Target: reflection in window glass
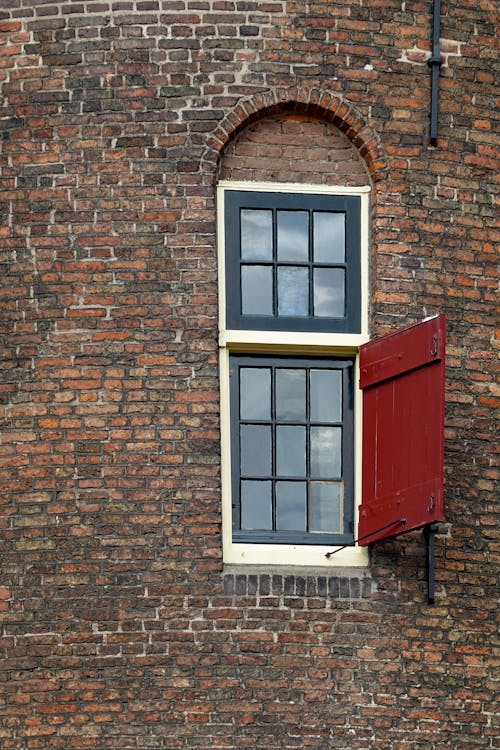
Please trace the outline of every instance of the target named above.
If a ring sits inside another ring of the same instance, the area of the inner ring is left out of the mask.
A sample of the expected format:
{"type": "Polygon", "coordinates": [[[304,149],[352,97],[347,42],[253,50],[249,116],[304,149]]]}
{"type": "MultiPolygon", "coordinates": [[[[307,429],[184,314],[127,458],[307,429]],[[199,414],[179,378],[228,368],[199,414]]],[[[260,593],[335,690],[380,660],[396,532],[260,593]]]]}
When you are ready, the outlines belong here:
{"type": "Polygon", "coordinates": [[[241,525],[242,529],[272,529],[272,502],[271,497],[272,485],[270,481],[259,481],[243,480],[241,483],[241,525]]]}
{"type": "Polygon", "coordinates": [[[305,482],[278,481],[276,484],[276,526],[277,530],[288,530],[305,531],[307,527],[307,495],[306,490],[307,486],[305,482]]]}
{"type": "Polygon", "coordinates": [[[343,501],[343,486],[342,482],[310,482],[309,530],[312,532],[339,532],[342,527],[343,501]]]}
{"type": "Polygon", "coordinates": [[[343,269],[329,268],[316,268],[314,271],[314,289],[313,293],[314,299],[314,315],[320,317],[344,317],[345,313],[345,272],[343,269]]]}
{"type": "Polygon", "coordinates": [[[246,209],[242,209],[240,214],[241,218],[241,258],[245,260],[255,261],[272,260],[272,250],[273,246],[272,235],[272,210],[246,209]]]}
{"type": "Polygon", "coordinates": [[[310,371],[310,417],[312,421],[331,422],[340,422],[342,419],[342,374],[340,370],[314,369],[310,371]]]}
{"type": "Polygon", "coordinates": [[[257,266],[243,266],[241,270],[241,285],[242,313],[249,315],[273,315],[273,291],[272,268],[267,266],[257,266]]]}
{"type": "Polygon", "coordinates": [[[304,420],[306,416],[306,370],[297,368],[291,369],[280,368],[276,370],[276,419],[281,420],[304,420]]]}
{"type": "Polygon", "coordinates": [[[240,416],[242,420],[269,420],[271,415],[271,372],[269,368],[240,368],[240,416]]]}
{"type": "Polygon", "coordinates": [[[292,316],[303,317],[309,315],[309,273],[307,268],[295,267],[278,267],[278,314],[281,316],[292,316]]]}
{"type": "Polygon", "coordinates": [[[255,425],[241,425],[240,434],[241,466],[241,473],[243,476],[266,477],[270,475],[271,471],[271,430],[269,426],[255,425]]]}
{"type": "Polygon", "coordinates": [[[298,261],[307,262],[309,255],[308,211],[277,211],[277,252],[278,260],[283,261],[298,261]]]}
{"type": "Polygon", "coordinates": [[[285,477],[302,477],[306,475],[306,429],[302,426],[276,426],[276,471],[277,475],[285,477]]]}
{"type": "Polygon", "coordinates": [[[311,426],[310,432],[311,470],[311,476],[319,478],[337,478],[341,476],[342,461],[341,460],[341,445],[342,429],[339,427],[315,426],[311,426]]]}
{"type": "Polygon", "coordinates": [[[313,225],[314,229],[313,252],[314,263],[343,263],[345,260],[345,214],[337,212],[314,212],[313,225]]]}

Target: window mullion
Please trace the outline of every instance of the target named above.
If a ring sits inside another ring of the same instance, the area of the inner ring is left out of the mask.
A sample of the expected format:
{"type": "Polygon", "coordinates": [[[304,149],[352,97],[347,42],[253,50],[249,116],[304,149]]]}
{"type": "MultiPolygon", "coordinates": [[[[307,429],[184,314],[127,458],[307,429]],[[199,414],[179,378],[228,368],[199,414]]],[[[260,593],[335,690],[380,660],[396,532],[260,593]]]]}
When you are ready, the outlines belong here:
{"type": "Polygon", "coordinates": [[[272,266],[273,280],[272,284],[273,288],[273,315],[278,316],[278,277],[277,254],[277,209],[273,208],[272,213],[272,266]]]}
{"type": "Polygon", "coordinates": [[[308,258],[309,262],[308,267],[308,282],[309,286],[308,290],[309,306],[309,314],[312,318],[314,314],[313,280],[313,266],[314,268],[313,245],[314,230],[313,223],[313,211],[308,211],[309,219],[309,237],[308,258]]]}
{"type": "Polygon", "coordinates": [[[276,375],[275,377],[276,370],[275,366],[271,366],[271,423],[272,439],[271,443],[272,447],[271,481],[272,523],[273,532],[276,530],[276,452],[277,448],[276,443],[277,439],[276,434],[276,375]]]}
{"type": "Polygon", "coordinates": [[[310,412],[310,368],[306,368],[306,373],[306,475],[305,479],[306,483],[306,531],[309,532],[310,526],[310,505],[311,463],[310,428],[311,423],[310,412]]]}

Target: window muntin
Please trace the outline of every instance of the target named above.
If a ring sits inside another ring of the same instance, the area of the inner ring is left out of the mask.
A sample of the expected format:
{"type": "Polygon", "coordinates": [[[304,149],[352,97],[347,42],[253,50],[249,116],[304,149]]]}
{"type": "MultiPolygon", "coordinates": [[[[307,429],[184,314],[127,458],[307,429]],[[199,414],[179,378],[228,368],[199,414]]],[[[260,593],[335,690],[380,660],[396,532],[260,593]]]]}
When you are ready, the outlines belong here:
{"type": "Polygon", "coordinates": [[[226,277],[226,322],[229,329],[316,331],[359,333],[361,329],[360,216],[360,197],[354,195],[296,194],[290,193],[225,190],[226,277]]]}
{"type": "Polygon", "coordinates": [[[248,356],[230,356],[230,402],[232,445],[232,479],[233,541],[259,543],[342,544],[353,540],[353,361],[348,359],[248,356]]]}

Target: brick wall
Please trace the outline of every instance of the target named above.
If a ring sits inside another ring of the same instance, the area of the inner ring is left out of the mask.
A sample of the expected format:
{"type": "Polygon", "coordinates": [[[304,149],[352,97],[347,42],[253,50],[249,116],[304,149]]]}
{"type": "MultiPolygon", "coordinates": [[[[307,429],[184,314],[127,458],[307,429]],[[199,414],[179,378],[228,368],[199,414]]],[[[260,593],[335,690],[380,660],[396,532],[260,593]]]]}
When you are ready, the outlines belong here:
{"type": "Polygon", "coordinates": [[[498,627],[497,503],[494,418],[497,353],[494,336],[497,260],[494,201],[496,195],[495,4],[450,0],[442,7],[439,147],[428,147],[431,5],[388,0],[338,3],[120,0],[57,2],[11,0],[0,4],[1,169],[0,286],[0,619],[0,748],[308,748],[348,750],[464,750],[497,747],[495,645],[498,627]],[[372,183],[371,332],[375,335],[441,310],[448,316],[445,519],[436,548],[436,605],[427,606],[423,542],[419,533],[374,545],[368,570],[224,570],[221,559],[215,187],[217,176],[253,179],[264,170],[277,182],[293,171],[299,181],[372,183]],[[297,143],[308,144],[308,158],[297,158],[297,143]]]}

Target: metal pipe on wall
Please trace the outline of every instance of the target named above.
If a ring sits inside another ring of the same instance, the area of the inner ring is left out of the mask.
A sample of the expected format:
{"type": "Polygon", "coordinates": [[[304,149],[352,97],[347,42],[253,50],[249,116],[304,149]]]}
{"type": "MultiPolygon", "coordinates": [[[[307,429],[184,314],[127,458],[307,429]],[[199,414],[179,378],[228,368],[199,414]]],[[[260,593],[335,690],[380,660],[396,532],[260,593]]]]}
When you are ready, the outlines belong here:
{"type": "Polygon", "coordinates": [[[439,90],[439,80],[440,68],[442,63],[440,51],[440,27],[441,5],[440,0],[434,0],[433,5],[432,53],[428,61],[431,71],[431,102],[430,125],[430,142],[432,146],[437,146],[438,114],[439,90]]]}

